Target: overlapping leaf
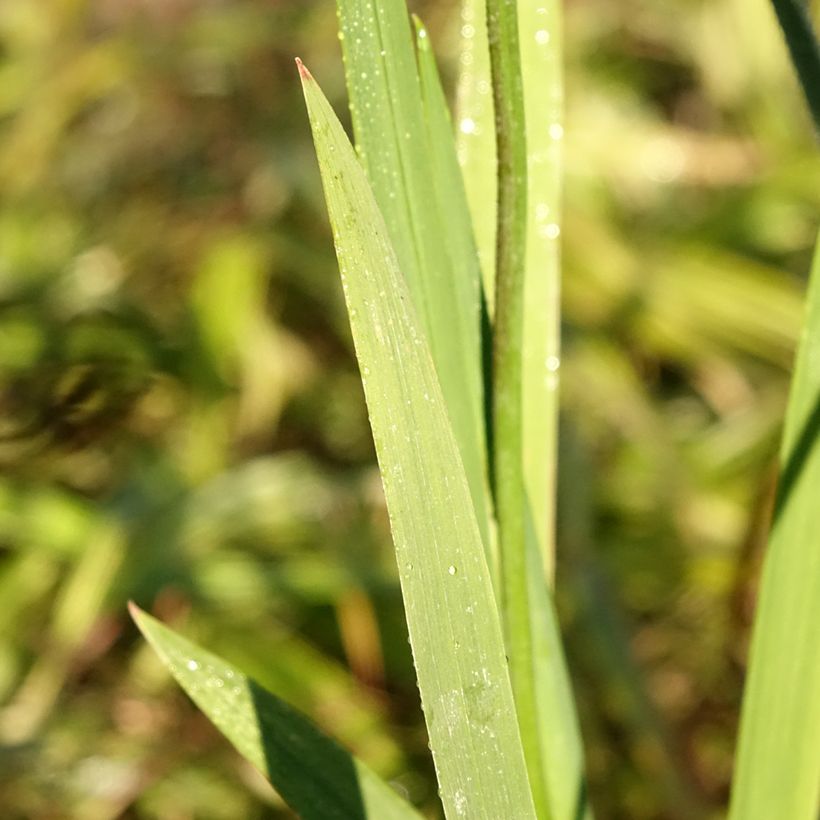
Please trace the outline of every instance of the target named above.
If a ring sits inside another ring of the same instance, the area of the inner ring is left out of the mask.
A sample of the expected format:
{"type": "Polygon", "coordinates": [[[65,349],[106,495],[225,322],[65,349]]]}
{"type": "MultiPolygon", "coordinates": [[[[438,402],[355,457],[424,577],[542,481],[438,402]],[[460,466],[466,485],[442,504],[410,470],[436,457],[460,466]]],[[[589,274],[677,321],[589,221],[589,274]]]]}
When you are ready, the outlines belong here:
{"type": "Polygon", "coordinates": [[[508,674],[501,631],[490,576],[464,470],[427,341],[370,186],[344,131],[312,78],[303,69],[303,81],[368,408],[390,516],[417,675],[444,807],[449,817],[534,817],[508,674]]]}
{"type": "MultiPolygon", "coordinates": [[[[556,452],[560,312],[559,205],[560,192],[562,80],[560,62],[560,10],[557,5],[531,0],[518,3],[518,23],[526,128],[527,172],[526,255],[524,277],[522,359],[522,458],[527,526],[527,597],[531,623],[531,666],[535,697],[534,714],[527,718],[538,725],[541,774],[551,817],[562,820],[590,816],[585,789],[582,743],[556,617],[544,577],[552,575],[554,555],[556,452]]],[[[459,86],[459,152],[473,218],[479,224],[495,219],[495,152],[493,142],[493,110],[484,0],[465,0],[462,9],[462,69],[459,86]]],[[[485,287],[494,288],[495,267],[484,265],[485,287]]]]}
{"type": "Polygon", "coordinates": [[[487,492],[487,474],[481,366],[479,268],[472,260],[465,266],[461,254],[469,239],[462,236],[467,224],[453,204],[456,193],[437,183],[430,156],[442,158],[448,150],[455,157],[454,141],[430,142],[425,109],[430,109],[431,99],[423,100],[407,9],[404,0],[337,0],[350,103],[358,152],[380,209],[431,351],[452,426],[463,460],[482,537],[490,555],[490,507],[487,492]]]}

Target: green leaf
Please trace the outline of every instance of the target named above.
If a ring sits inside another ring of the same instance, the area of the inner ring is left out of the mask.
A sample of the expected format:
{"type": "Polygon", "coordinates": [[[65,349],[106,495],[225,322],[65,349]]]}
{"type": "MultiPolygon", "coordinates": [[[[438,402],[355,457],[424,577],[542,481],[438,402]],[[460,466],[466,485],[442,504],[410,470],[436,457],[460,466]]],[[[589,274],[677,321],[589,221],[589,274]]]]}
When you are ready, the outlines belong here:
{"type": "Polygon", "coordinates": [[[534,814],[514,708],[501,631],[490,576],[464,470],[426,339],[370,186],[341,125],[313,79],[302,67],[303,84],[331,221],[347,304],[390,516],[412,649],[443,804],[448,817],[531,818],[534,814]]]}
{"type": "Polygon", "coordinates": [[[182,637],[132,604],[129,609],[137,625],[177,681],[197,705],[248,761],[265,774],[287,803],[306,820],[383,820],[419,820],[420,815],[365,765],[323,734],[305,717],[226,662],[182,637]]]}
{"type": "Polygon", "coordinates": [[[588,799],[584,766],[583,746],[572,689],[557,618],[551,595],[544,578],[542,561],[532,524],[532,518],[528,516],[529,525],[527,542],[528,586],[532,641],[532,663],[535,694],[536,723],[538,731],[542,777],[546,787],[550,820],[591,820],[592,814],[588,799]]]}
{"type": "Polygon", "coordinates": [[[774,518],[762,578],[750,656],[748,679],[743,704],[737,763],[729,820],[766,820],[773,818],[816,820],[820,798],[820,295],[820,244],[819,240],[808,290],[806,318],[795,366],[781,449],[781,473],[774,518]]]}
{"type": "Polygon", "coordinates": [[[481,360],[479,271],[473,264],[461,265],[461,247],[452,252],[452,238],[463,233],[462,213],[453,210],[453,199],[429,171],[431,158],[449,165],[444,152],[451,152],[455,162],[455,144],[450,134],[445,142],[431,143],[428,125],[438,132],[438,125],[427,121],[432,102],[424,103],[405,0],[338,0],[339,18],[352,117],[358,152],[384,220],[431,351],[451,422],[465,468],[480,531],[492,566],[481,360]]]}
{"type": "Polygon", "coordinates": [[[532,649],[541,759],[552,820],[577,820],[591,817],[586,791],[582,740],[558,624],[546,579],[553,580],[555,557],[555,518],[557,489],[558,373],[560,350],[560,218],[562,111],[563,85],[561,58],[561,4],[542,0],[518,0],[518,18],[526,129],[527,169],[527,214],[522,347],[522,466],[530,527],[527,531],[529,602],[532,625],[532,649]]]}
{"type": "Polygon", "coordinates": [[[522,449],[524,480],[545,573],[551,580],[554,573],[558,408],[558,373],[560,350],[560,213],[563,80],[561,62],[561,3],[542,0],[518,0],[520,45],[527,143],[527,226],[524,292],[522,386],[522,449]]]}
{"type": "Polygon", "coordinates": [[[537,699],[532,609],[528,562],[527,502],[523,474],[523,410],[522,401],[524,298],[527,213],[527,152],[516,4],[507,0],[487,0],[488,36],[492,74],[498,168],[498,206],[492,382],[494,488],[499,534],[500,573],[505,635],[517,713],[536,811],[542,820],[550,817],[537,699]]]}
{"type": "MultiPolygon", "coordinates": [[[[430,39],[422,22],[416,17],[417,48],[424,114],[430,144],[429,165],[439,206],[448,234],[447,251],[459,302],[475,306],[479,303],[481,283],[481,270],[462,176],[456,155],[451,122],[430,39]]],[[[491,515],[487,469],[486,438],[483,434],[483,423],[479,422],[481,437],[477,444],[479,464],[476,468],[476,475],[481,474],[485,482],[481,492],[473,492],[481,501],[476,505],[478,519],[491,515]]],[[[482,359],[482,347],[478,322],[472,309],[469,313],[470,321],[459,330],[477,364],[482,359]]],[[[497,545],[490,535],[489,553],[491,572],[495,578],[498,558],[497,545]]],[[[478,388],[484,404],[483,386],[478,388]]]]}
{"type": "Polygon", "coordinates": [[[497,191],[496,154],[493,99],[491,88],[491,75],[486,22],[486,0],[463,0],[461,14],[460,68],[457,89],[456,122],[457,150],[476,238],[487,306],[490,317],[494,315],[497,191]]]}

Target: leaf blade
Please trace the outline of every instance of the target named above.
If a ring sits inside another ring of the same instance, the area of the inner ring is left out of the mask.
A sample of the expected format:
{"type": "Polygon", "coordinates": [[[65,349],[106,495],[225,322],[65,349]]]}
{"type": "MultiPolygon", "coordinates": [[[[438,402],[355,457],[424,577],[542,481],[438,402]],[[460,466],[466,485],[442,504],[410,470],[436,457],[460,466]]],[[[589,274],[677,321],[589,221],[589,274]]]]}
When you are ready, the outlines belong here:
{"type": "Polygon", "coordinates": [[[431,154],[440,154],[454,144],[451,138],[441,146],[430,143],[409,17],[403,0],[337,0],[350,104],[357,148],[390,237],[431,350],[451,422],[463,460],[483,541],[491,560],[490,521],[480,347],[480,298],[477,268],[456,266],[450,252],[451,236],[460,229],[433,176],[421,170],[428,167],[431,154]]]}
{"type": "Polygon", "coordinates": [[[491,77],[486,18],[486,0],[463,0],[461,12],[460,68],[457,87],[456,120],[457,151],[476,238],[482,274],[483,287],[489,316],[493,317],[495,298],[496,209],[497,197],[496,153],[494,122],[494,105],[491,90],[491,77]]]}
{"type": "Polygon", "coordinates": [[[742,711],[737,765],[732,792],[729,820],[762,820],[773,817],[788,817],[792,820],[815,820],[820,800],[820,586],[820,506],[816,503],[820,486],[820,240],[819,236],[809,284],[803,335],[798,349],[781,449],[781,474],[774,519],[763,571],[742,711]]]}
{"type": "Polygon", "coordinates": [[[323,734],[305,717],[247,677],[238,669],[179,635],[132,604],[130,610],[135,623],[182,688],[244,757],[266,776],[290,806],[307,820],[325,820],[330,818],[366,820],[419,820],[421,815],[364,764],[323,734]]]}
{"type": "Polygon", "coordinates": [[[303,85],[334,235],[341,274],[390,516],[417,675],[444,807],[448,817],[534,817],[493,590],[468,486],[429,349],[372,192],[345,133],[311,76],[302,68],[303,85]]]}
{"type": "Polygon", "coordinates": [[[558,412],[558,372],[560,361],[560,214],[563,83],[561,60],[560,4],[534,0],[521,0],[518,5],[521,60],[527,140],[527,226],[524,292],[522,385],[522,440],[524,481],[545,574],[551,581],[554,575],[558,412]]]}
{"type": "MultiPolygon", "coordinates": [[[[424,114],[430,144],[430,163],[435,190],[448,235],[447,250],[459,302],[475,306],[479,304],[481,284],[481,269],[463,179],[456,154],[450,117],[430,39],[422,21],[416,17],[416,41],[424,114]]],[[[473,491],[473,498],[479,497],[476,510],[479,521],[493,518],[489,487],[487,444],[483,423],[479,422],[475,425],[479,431],[477,446],[480,466],[474,470],[476,477],[483,477],[483,486],[473,491]]],[[[480,362],[483,354],[476,311],[468,311],[470,322],[460,331],[474,362],[480,362]]],[[[492,576],[497,577],[497,545],[491,528],[485,536],[489,540],[487,552],[492,576]]],[[[482,407],[485,403],[483,384],[477,387],[482,407]]],[[[471,376],[480,377],[475,369],[471,376]]]]}

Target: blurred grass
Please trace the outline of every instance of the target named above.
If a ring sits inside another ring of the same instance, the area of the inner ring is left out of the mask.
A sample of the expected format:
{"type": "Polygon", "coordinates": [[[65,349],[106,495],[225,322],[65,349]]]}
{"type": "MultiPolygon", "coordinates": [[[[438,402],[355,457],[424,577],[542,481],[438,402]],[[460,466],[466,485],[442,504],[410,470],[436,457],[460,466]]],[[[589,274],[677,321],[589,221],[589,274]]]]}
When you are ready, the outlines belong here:
{"type": "MultiPolygon", "coordinates": [[[[343,94],[333,3],[5,0],[0,6],[0,707],[0,804],[9,818],[199,818],[288,816],[271,794],[173,687],[126,620],[123,603],[130,597],[248,670],[264,685],[302,708],[424,807],[434,793],[381,494],[292,57],[303,57],[338,104],[343,94]]],[[[563,443],[558,590],[588,744],[592,800],[599,818],[714,817],[726,802],[748,634],[787,385],[820,201],[820,175],[811,130],[774,18],[764,0],[589,2],[566,7],[563,443]],[[608,651],[617,638],[627,656],[608,651]]],[[[415,3],[444,52],[449,89],[456,74],[457,8],[449,3],[415,3]]]]}

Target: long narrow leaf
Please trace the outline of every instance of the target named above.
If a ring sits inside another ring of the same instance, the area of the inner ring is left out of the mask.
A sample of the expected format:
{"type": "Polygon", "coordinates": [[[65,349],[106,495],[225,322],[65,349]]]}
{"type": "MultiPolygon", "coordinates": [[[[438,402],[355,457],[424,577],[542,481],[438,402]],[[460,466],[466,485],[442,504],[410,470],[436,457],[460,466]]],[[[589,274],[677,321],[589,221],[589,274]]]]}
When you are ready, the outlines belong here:
{"type": "Polygon", "coordinates": [[[266,775],[288,804],[306,820],[420,820],[421,815],[364,764],[323,734],[305,717],[247,677],[238,669],[180,636],[132,604],[131,613],[137,625],[177,681],[197,705],[247,760],[266,775]]]}
{"type": "Polygon", "coordinates": [[[523,91],[516,3],[505,0],[487,0],[488,35],[492,73],[498,167],[498,209],[493,342],[492,389],[494,488],[499,534],[500,572],[504,625],[515,702],[537,815],[545,820],[550,816],[538,714],[534,658],[533,625],[528,577],[527,526],[527,503],[523,473],[523,414],[522,397],[524,300],[527,210],[527,162],[523,91]]]}
{"type": "Polygon", "coordinates": [[[544,578],[553,580],[555,555],[555,516],[557,491],[558,373],[560,350],[560,257],[559,253],[563,76],[561,66],[560,3],[541,0],[521,0],[518,4],[520,45],[527,142],[527,229],[524,286],[522,387],[522,457],[525,489],[531,527],[528,531],[529,598],[533,635],[533,660],[542,766],[553,820],[575,820],[592,817],[586,792],[582,741],[555,611],[544,578]]]}
{"type": "Polygon", "coordinates": [[[430,153],[456,152],[453,139],[434,146],[429,140],[409,18],[404,0],[337,0],[351,109],[358,152],[367,174],[421,322],[423,332],[430,345],[449,416],[463,460],[482,537],[491,559],[480,344],[480,328],[478,268],[456,264],[460,258],[450,252],[452,237],[460,232],[459,216],[429,170],[430,153]]]}
{"type": "Polygon", "coordinates": [[[461,11],[460,69],[457,88],[456,124],[457,150],[476,238],[483,279],[485,299],[490,317],[494,312],[497,194],[496,152],[493,103],[486,19],[486,0],[463,0],[461,11]]]}
{"type": "Polygon", "coordinates": [[[776,817],[792,820],[816,820],[820,803],[820,292],[820,243],[819,239],[808,290],[806,318],[795,367],[781,450],[781,473],[774,519],[765,562],[750,654],[749,674],[743,704],[737,764],[729,820],[769,820],[776,817]]]}
{"type": "MultiPolygon", "coordinates": [[[[429,164],[441,215],[446,215],[448,236],[447,249],[459,299],[466,304],[475,306],[476,312],[470,311],[468,326],[460,329],[459,336],[468,341],[476,362],[480,362],[482,353],[477,312],[480,297],[481,275],[477,249],[461,172],[456,155],[451,122],[430,39],[421,21],[416,18],[418,59],[425,121],[429,138],[429,164]]],[[[495,578],[497,563],[497,545],[490,532],[489,552],[491,573],[495,578]]],[[[482,438],[477,444],[480,462],[485,471],[487,462],[486,439],[482,438]]],[[[484,485],[484,495],[489,509],[489,484],[484,485]]],[[[452,320],[457,323],[461,317],[455,315],[452,320]]],[[[484,472],[485,482],[490,477],[484,472]]],[[[480,388],[483,403],[483,388],[480,388]]]]}
{"type": "Polygon", "coordinates": [[[532,659],[538,732],[543,781],[546,785],[550,820],[591,820],[592,812],[588,799],[584,766],[583,746],[574,698],[556,614],[551,595],[544,578],[540,552],[532,524],[532,519],[529,515],[527,546],[529,601],[532,636],[532,659]]]}
{"type": "Polygon", "coordinates": [[[300,70],[328,206],[357,355],[360,365],[395,544],[411,644],[443,803],[448,817],[529,818],[534,816],[494,595],[466,479],[428,346],[371,189],[349,141],[321,91],[304,68],[300,70]]]}
{"type": "Polygon", "coordinates": [[[546,575],[551,579],[554,571],[558,409],[558,380],[560,332],[560,260],[559,256],[562,116],[562,92],[560,2],[541,0],[521,0],[518,4],[521,59],[527,142],[527,228],[524,297],[522,397],[523,429],[522,438],[524,481],[546,575]]]}

